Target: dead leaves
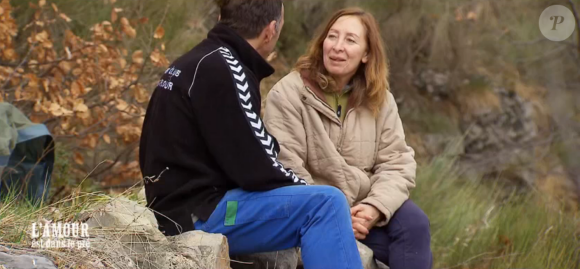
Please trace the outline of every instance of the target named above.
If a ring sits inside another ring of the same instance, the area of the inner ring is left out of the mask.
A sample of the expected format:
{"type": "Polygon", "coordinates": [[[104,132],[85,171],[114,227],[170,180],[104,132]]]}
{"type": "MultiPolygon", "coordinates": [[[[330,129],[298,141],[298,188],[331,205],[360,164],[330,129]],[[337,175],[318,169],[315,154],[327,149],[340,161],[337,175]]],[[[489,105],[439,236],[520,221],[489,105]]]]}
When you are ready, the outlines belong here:
{"type": "MultiPolygon", "coordinates": [[[[54,23],[72,22],[71,18],[60,10],[53,1],[39,0],[29,3],[30,8],[35,9],[28,24],[19,29],[13,16],[13,11],[9,0],[0,0],[0,60],[17,64],[24,62],[19,68],[0,66],[0,85],[6,85],[0,91],[0,101],[15,102],[30,105],[28,110],[29,118],[37,122],[51,120],[51,132],[56,136],[71,137],[70,143],[75,147],[100,150],[104,148],[115,149],[138,142],[146,106],[150,93],[157,83],[157,77],[148,75],[162,72],[169,64],[164,52],[166,47],[161,41],[166,35],[163,26],[157,26],[151,35],[143,35],[143,39],[149,39],[154,42],[152,46],[136,48],[135,44],[141,45],[136,27],[151,22],[145,17],[129,18],[121,8],[111,7],[110,20],[91,25],[88,38],[81,38],[70,29],[55,33],[54,23]],[[20,31],[23,38],[14,39],[20,31]]],[[[82,151],[73,154],[72,161],[82,167],[92,167],[94,158],[82,151]]],[[[128,177],[138,174],[138,165],[128,159],[126,164],[120,164],[128,177]]],[[[152,29],[148,26],[142,29],[152,29]]]]}
{"type": "Polygon", "coordinates": [[[136,30],[132,27],[127,18],[124,17],[120,19],[122,30],[125,34],[131,38],[135,38],[136,36],[136,30]]]}
{"type": "Polygon", "coordinates": [[[165,34],[165,29],[160,26],[158,26],[155,31],[154,33],[154,37],[155,39],[159,39],[163,38],[163,37],[165,34]]]}
{"type": "Polygon", "coordinates": [[[144,63],[144,59],[143,52],[142,50],[136,50],[132,55],[132,59],[134,64],[140,65],[144,63]]]}

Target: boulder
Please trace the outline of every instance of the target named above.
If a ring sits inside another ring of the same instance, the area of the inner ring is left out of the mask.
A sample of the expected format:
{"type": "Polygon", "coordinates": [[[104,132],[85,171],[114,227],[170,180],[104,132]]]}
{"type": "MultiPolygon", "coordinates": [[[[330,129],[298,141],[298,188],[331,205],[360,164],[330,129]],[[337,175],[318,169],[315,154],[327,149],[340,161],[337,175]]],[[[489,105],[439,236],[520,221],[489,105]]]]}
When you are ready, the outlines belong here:
{"type": "Polygon", "coordinates": [[[172,246],[177,250],[179,254],[189,259],[195,263],[197,267],[186,267],[189,268],[207,268],[226,269],[230,268],[229,248],[228,246],[226,237],[220,234],[210,234],[200,231],[190,231],[177,236],[167,237],[172,246]]]}
{"type": "Polygon", "coordinates": [[[0,268],[13,269],[57,269],[53,262],[45,257],[33,255],[19,255],[2,252],[0,252],[0,268]]]}
{"type": "Polygon", "coordinates": [[[229,269],[229,252],[226,238],[220,234],[209,234],[199,231],[193,231],[170,237],[165,237],[158,229],[158,225],[153,212],[140,203],[122,197],[113,199],[105,205],[95,209],[89,210],[85,213],[83,218],[89,226],[89,234],[91,238],[91,251],[97,252],[104,263],[112,265],[117,268],[157,268],[180,269],[190,268],[197,269],[229,269]]]}
{"type": "MultiPolygon", "coordinates": [[[[252,254],[250,255],[240,255],[233,258],[231,265],[233,269],[286,269],[303,268],[303,263],[300,254],[300,250],[297,248],[287,249],[287,250],[272,252],[252,254]]],[[[363,244],[357,241],[357,246],[361,256],[361,260],[365,269],[388,269],[389,267],[374,259],[372,250],[363,244]]]]}
{"type": "Polygon", "coordinates": [[[298,267],[299,253],[299,248],[292,248],[285,250],[270,252],[260,253],[245,255],[239,255],[232,257],[231,267],[234,269],[260,269],[262,268],[267,269],[271,268],[280,269],[295,269],[298,267]]]}

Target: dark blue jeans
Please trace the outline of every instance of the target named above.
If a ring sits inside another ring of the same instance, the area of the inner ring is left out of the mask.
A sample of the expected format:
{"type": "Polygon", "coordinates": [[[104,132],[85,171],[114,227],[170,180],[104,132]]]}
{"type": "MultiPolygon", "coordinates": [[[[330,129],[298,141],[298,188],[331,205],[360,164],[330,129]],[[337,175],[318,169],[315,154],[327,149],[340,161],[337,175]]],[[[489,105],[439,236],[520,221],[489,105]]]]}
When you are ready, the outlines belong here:
{"type": "Polygon", "coordinates": [[[408,199],[393,216],[387,225],[382,227],[376,227],[370,230],[365,240],[360,241],[373,250],[374,255],[376,259],[387,265],[392,269],[428,269],[432,268],[432,253],[430,247],[430,226],[429,221],[425,213],[414,203],[408,199]]]}
{"type": "Polygon", "coordinates": [[[362,264],[352,228],[349,206],[343,193],[335,187],[325,186],[290,186],[262,192],[249,192],[238,189],[228,191],[208,220],[204,222],[200,220],[195,223],[195,228],[210,233],[220,233],[226,236],[229,244],[231,255],[275,251],[300,246],[305,268],[322,269],[362,269],[362,264]]]}

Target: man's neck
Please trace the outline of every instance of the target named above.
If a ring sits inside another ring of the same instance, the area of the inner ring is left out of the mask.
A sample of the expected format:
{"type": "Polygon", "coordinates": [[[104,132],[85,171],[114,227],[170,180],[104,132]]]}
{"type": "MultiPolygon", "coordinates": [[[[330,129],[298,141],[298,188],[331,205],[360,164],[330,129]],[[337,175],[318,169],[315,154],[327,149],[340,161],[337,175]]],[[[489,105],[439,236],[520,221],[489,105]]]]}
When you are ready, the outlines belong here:
{"type": "Polygon", "coordinates": [[[268,55],[263,55],[265,54],[261,49],[260,42],[256,39],[246,39],[246,40],[261,56],[265,59],[266,59],[268,55]]]}

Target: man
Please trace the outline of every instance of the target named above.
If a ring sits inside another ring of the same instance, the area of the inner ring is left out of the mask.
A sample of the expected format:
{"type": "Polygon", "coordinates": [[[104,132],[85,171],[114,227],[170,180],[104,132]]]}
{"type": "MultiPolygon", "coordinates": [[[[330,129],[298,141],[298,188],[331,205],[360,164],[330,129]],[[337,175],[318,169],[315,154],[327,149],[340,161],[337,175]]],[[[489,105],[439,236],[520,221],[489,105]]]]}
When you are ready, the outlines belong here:
{"type": "Polygon", "coordinates": [[[283,18],[284,8],[281,0],[222,0],[220,4],[220,21],[200,44],[174,62],[162,77],[151,98],[144,122],[140,146],[140,166],[144,177],[147,200],[154,212],[161,229],[166,235],[176,235],[194,229],[223,234],[228,238],[231,255],[281,250],[301,246],[305,268],[362,268],[352,228],[350,211],[344,195],[337,188],[325,186],[306,186],[306,182],[287,169],[276,158],[280,148],[276,139],[268,133],[260,117],[261,100],[259,88],[260,81],[274,72],[273,68],[263,59],[273,51],[284,23],[283,18]]]}

